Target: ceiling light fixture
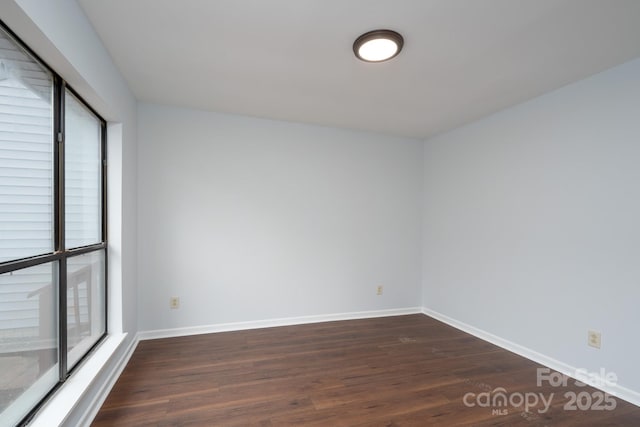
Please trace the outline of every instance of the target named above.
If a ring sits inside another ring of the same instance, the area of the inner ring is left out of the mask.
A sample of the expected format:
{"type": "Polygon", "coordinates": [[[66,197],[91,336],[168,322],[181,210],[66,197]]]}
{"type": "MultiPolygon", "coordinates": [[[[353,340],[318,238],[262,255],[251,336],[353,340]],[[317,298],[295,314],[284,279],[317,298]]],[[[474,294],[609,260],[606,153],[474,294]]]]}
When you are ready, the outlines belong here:
{"type": "Polygon", "coordinates": [[[381,29],[368,32],[357,38],[353,45],[353,50],[357,58],[367,62],[382,62],[393,58],[399,54],[403,46],[404,42],[403,37],[398,33],[394,31],[385,29],[381,29]]]}

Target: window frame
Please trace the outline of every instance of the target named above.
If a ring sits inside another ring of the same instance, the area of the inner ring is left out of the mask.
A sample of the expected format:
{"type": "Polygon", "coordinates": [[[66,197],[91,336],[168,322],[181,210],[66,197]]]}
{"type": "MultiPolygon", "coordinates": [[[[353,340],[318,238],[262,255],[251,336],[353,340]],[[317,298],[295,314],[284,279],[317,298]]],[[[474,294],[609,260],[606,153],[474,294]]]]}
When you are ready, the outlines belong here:
{"type": "Polygon", "coordinates": [[[57,313],[58,355],[59,372],[58,381],[42,399],[36,403],[18,425],[26,425],[55,391],[59,389],[74,372],[79,369],[87,358],[105,339],[109,335],[108,323],[109,295],[107,205],[107,122],[98,112],[53,69],[45,62],[0,19],[0,29],[21,49],[52,76],[53,85],[52,102],[53,124],[52,128],[53,170],[52,179],[53,201],[53,252],[0,262],[0,274],[3,274],[51,262],[57,265],[57,284],[58,288],[57,313]],[[65,94],[66,90],[100,122],[100,169],[101,233],[100,240],[96,243],[70,249],[65,248],[65,94]],[[103,250],[104,257],[104,332],[71,369],[68,369],[67,326],[67,260],[72,257],[103,250]]]}

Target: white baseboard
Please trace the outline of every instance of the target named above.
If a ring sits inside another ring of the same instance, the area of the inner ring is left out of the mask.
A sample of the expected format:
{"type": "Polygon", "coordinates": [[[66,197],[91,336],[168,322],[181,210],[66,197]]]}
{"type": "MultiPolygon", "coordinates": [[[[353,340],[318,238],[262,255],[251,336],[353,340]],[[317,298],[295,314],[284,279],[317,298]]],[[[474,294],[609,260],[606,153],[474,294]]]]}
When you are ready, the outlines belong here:
{"type": "Polygon", "coordinates": [[[422,313],[422,308],[418,307],[407,308],[367,311],[296,317],[263,320],[242,322],[228,323],[168,329],[152,330],[139,332],[138,336],[140,340],[144,340],[173,337],[232,331],[267,328],[272,327],[306,324],[333,321],[383,317],[413,314],[422,313]]]}
{"type": "Polygon", "coordinates": [[[96,416],[117,380],[128,363],[139,342],[138,334],[136,335],[130,343],[119,360],[115,363],[113,368],[107,377],[109,379],[102,384],[99,390],[92,398],[85,411],[80,417],[80,421],[77,425],[89,427],[96,416]]]}
{"type": "MultiPolygon", "coordinates": [[[[427,308],[423,308],[422,313],[426,315],[479,338],[554,370],[575,379],[578,368],[565,363],[490,333],[427,308]]],[[[618,385],[607,385],[607,382],[602,379],[595,382],[586,382],[591,386],[640,407],[640,393],[625,387],[618,385]]],[[[594,375],[599,377],[599,373],[588,373],[594,375]]]]}

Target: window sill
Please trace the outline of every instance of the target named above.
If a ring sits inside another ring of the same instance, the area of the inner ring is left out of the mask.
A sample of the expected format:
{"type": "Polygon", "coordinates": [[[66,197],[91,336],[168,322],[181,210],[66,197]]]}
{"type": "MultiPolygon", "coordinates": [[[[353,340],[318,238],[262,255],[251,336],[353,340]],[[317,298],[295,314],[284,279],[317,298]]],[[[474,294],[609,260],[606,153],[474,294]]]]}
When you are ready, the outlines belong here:
{"type": "Polygon", "coordinates": [[[62,425],[66,419],[103,369],[107,364],[113,355],[123,342],[127,334],[109,335],[98,347],[93,354],[89,356],[45,404],[42,408],[34,417],[28,425],[31,427],[49,427],[62,425]]]}

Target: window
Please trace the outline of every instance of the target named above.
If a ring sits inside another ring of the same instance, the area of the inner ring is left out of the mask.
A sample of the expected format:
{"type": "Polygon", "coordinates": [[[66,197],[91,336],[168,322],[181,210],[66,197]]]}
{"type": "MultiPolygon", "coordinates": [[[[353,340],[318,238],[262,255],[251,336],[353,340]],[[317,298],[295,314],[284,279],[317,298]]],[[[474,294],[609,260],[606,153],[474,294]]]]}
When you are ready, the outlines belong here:
{"type": "Polygon", "coordinates": [[[0,425],[24,424],[45,398],[71,374],[73,369],[106,334],[106,274],[107,260],[105,188],[105,122],[58,76],[25,47],[4,25],[0,22],[0,373],[0,425]]]}

